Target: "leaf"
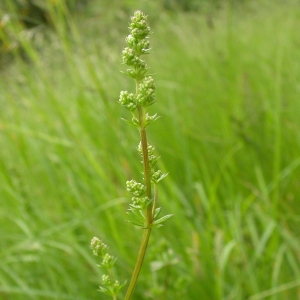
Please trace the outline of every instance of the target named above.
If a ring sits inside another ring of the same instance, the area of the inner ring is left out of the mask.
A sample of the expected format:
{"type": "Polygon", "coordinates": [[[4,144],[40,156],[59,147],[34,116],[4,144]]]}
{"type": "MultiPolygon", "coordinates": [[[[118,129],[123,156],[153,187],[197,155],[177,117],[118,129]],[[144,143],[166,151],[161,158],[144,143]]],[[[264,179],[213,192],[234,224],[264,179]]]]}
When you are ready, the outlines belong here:
{"type": "Polygon", "coordinates": [[[156,207],[153,218],[155,218],[153,219],[157,218],[161,211],[161,207],[157,208],[156,207]]]}
{"type": "Polygon", "coordinates": [[[231,253],[233,249],[236,245],[237,244],[236,241],[232,240],[226,245],[222,251],[221,255],[220,256],[220,261],[219,263],[221,272],[224,272],[227,262],[231,253]]]}
{"type": "Polygon", "coordinates": [[[142,211],[143,210],[132,208],[131,207],[127,213],[130,219],[128,220],[127,221],[135,225],[143,228],[145,225],[145,216],[142,211]]]}
{"type": "Polygon", "coordinates": [[[131,211],[127,212],[128,216],[133,219],[137,221],[142,223],[143,224],[145,220],[144,216],[140,214],[135,210],[129,210],[131,211]]]}
{"type": "Polygon", "coordinates": [[[133,126],[137,128],[141,127],[140,126],[140,125],[137,119],[136,118],[132,118],[132,121],[126,120],[128,119],[121,118],[121,120],[128,124],[133,126]]]}
{"type": "Polygon", "coordinates": [[[156,181],[156,185],[158,183],[166,177],[167,177],[169,173],[165,173],[167,174],[164,174],[156,181]]]}
{"type": "Polygon", "coordinates": [[[144,224],[144,220],[137,218],[135,215],[131,214],[127,214],[129,215],[129,219],[128,221],[132,223],[135,222],[136,225],[136,223],[139,224],[144,224]]]}
{"type": "Polygon", "coordinates": [[[109,296],[113,296],[114,295],[112,291],[111,287],[107,287],[101,286],[99,287],[99,291],[109,296]]]}
{"type": "Polygon", "coordinates": [[[144,214],[142,210],[138,210],[140,214],[141,214],[144,219],[146,219],[144,214]]]}
{"type": "Polygon", "coordinates": [[[168,219],[174,215],[172,214],[168,214],[170,215],[165,215],[165,216],[159,219],[154,221],[152,224],[155,225],[160,224],[167,220],[168,219]]]}
{"type": "Polygon", "coordinates": [[[156,159],[151,162],[151,167],[153,167],[161,157],[162,156],[158,156],[156,159]]]}
{"type": "Polygon", "coordinates": [[[154,224],[154,222],[151,226],[151,228],[158,228],[164,226],[161,224],[154,224]]]}
{"type": "Polygon", "coordinates": [[[145,228],[144,225],[144,223],[141,223],[129,220],[125,220],[128,222],[143,229],[145,228]]]}
{"type": "Polygon", "coordinates": [[[150,106],[156,103],[156,101],[151,101],[153,102],[145,103],[147,104],[142,106],[146,107],[150,106]]]}
{"type": "Polygon", "coordinates": [[[156,115],[158,114],[156,114],[150,117],[150,115],[148,120],[146,117],[147,122],[146,120],[145,128],[146,127],[151,124],[155,121],[161,117],[156,115]]]}

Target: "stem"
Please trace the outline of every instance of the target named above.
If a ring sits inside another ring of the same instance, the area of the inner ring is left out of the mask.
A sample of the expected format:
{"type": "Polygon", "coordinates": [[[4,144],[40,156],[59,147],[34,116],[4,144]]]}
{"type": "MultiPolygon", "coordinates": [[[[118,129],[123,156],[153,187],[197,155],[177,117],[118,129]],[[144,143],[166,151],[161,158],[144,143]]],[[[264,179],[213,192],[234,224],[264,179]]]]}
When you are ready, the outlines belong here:
{"type": "MultiPolygon", "coordinates": [[[[110,278],[111,282],[114,282],[114,278],[112,269],[110,269],[112,268],[108,269],[108,271],[110,278]]],[[[112,298],[113,296],[113,300],[117,300],[117,295],[113,295],[112,298]]]]}
{"type": "MultiPolygon", "coordinates": [[[[137,259],[131,280],[126,293],[124,300],[130,300],[133,294],[141,268],[143,263],[147,248],[151,232],[151,224],[153,220],[152,207],[154,205],[149,205],[146,210],[146,229],[144,229],[143,235],[137,259]]],[[[138,107],[138,113],[140,125],[140,132],[142,151],[143,155],[144,177],[146,189],[146,196],[150,199],[152,198],[151,183],[151,169],[149,161],[148,152],[148,144],[147,140],[146,129],[144,126],[144,120],[145,112],[142,107],[138,107]]]]}
{"type": "Polygon", "coordinates": [[[136,263],[131,280],[126,293],[124,300],[130,300],[133,294],[137,281],[143,262],[148,244],[151,232],[151,228],[146,228],[148,229],[144,229],[143,237],[141,243],[137,259],[136,263]]]}
{"type": "MultiPolygon", "coordinates": [[[[139,116],[139,120],[141,125],[140,132],[141,142],[143,157],[144,174],[144,178],[146,189],[146,196],[150,199],[152,198],[151,183],[151,169],[149,161],[148,152],[148,145],[146,131],[145,127],[143,126],[144,120],[144,111],[140,106],[138,109],[139,116]]],[[[146,225],[149,226],[152,222],[152,204],[147,207],[146,213],[147,217],[146,219],[147,223],[146,225]]]]}

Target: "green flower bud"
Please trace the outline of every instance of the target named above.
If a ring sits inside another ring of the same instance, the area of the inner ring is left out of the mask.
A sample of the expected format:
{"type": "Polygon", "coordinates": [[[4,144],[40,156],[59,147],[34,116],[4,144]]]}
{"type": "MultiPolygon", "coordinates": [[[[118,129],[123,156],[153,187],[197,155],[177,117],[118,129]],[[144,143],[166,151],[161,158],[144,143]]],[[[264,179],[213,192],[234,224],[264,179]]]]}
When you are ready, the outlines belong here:
{"type": "Polygon", "coordinates": [[[134,111],[136,108],[136,102],[135,95],[126,91],[121,91],[120,94],[119,100],[118,102],[123,106],[130,111],[134,111]]]}
{"type": "Polygon", "coordinates": [[[155,172],[152,174],[152,179],[154,182],[158,180],[162,175],[163,174],[161,170],[159,170],[155,172]]]}
{"type": "Polygon", "coordinates": [[[150,76],[146,76],[140,84],[138,90],[137,99],[137,103],[141,105],[142,106],[148,106],[154,103],[156,99],[155,94],[155,84],[153,78],[150,76]]]}
{"type": "MultiPolygon", "coordinates": [[[[148,148],[147,146],[148,152],[148,158],[151,166],[155,166],[154,165],[158,160],[158,158],[153,154],[155,150],[155,147],[149,144],[148,143],[148,148]]],[[[141,156],[142,157],[143,157],[142,146],[141,147],[141,142],[140,142],[137,148],[138,151],[141,156]]],[[[142,161],[141,161],[142,163],[144,162],[142,161]]]]}
{"type": "MultiPolygon", "coordinates": [[[[147,145],[148,155],[152,155],[154,153],[155,149],[156,148],[148,143],[147,145]]],[[[137,149],[141,156],[142,155],[143,155],[142,149],[142,145],[140,141],[137,147],[137,149]]]]}
{"type": "Polygon", "coordinates": [[[142,74],[141,72],[147,71],[148,69],[147,65],[145,61],[137,57],[135,57],[135,59],[133,61],[133,65],[137,70],[137,72],[142,74]]]}
{"type": "Polygon", "coordinates": [[[149,123],[158,118],[157,115],[158,114],[156,114],[152,116],[150,116],[147,112],[146,114],[146,122],[149,123]]]}
{"type": "Polygon", "coordinates": [[[122,59],[124,64],[131,66],[134,64],[133,62],[136,57],[136,55],[132,48],[126,47],[122,52],[122,59]]]}
{"type": "Polygon", "coordinates": [[[126,37],[126,38],[125,40],[128,45],[132,50],[138,42],[139,41],[130,34],[126,37]]]}
{"type": "Polygon", "coordinates": [[[143,69],[148,69],[147,65],[146,65],[145,61],[138,57],[138,56],[134,51],[133,49],[126,47],[122,52],[122,57],[123,63],[129,66],[135,67],[136,69],[140,69],[145,70],[143,69]]]}
{"type": "Polygon", "coordinates": [[[150,204],[151,200],[147,197],[133,197],[132,200],[133,204],[129,206],[139,209],[143,209],[145,208],[150,204]]]}
{"type": "Polygon", "coordinates": [[[126,39],[126,42],[130,48],[134,51],[137,56],[139,56],[143,54],[148,53],[150,49],[150,43],[148,39],[146,38],[141,40],[137,39],[130,34],[129,34],[126,39]]]}
{"type": "Polygon", "coordinates": [[[152,183],[153,181],[156,185],[158,183],[168,175],[168,174],[169,173],[165,174],[160,170],[157,171],[153,173],[152,173],[151,177],[152,183]]]}
{"type": "Polygon", "coordinates": [[[137,39],[143,39],[149,35],[150,33],[150,28],[147,23],[147,16],[140,11],[136,11],[133,17],[131,17],[131,22],[129,28],[132,36],[137,39]]]}
{"type": "Polygon", "coordinates": [[[101,241],[101,240],[96,237],[94,237],[91,241],[91,249],[93,250],[93,254],[96,256],[100,256],[100,257],[104,256],[107,252],[108,248],[108,246],[101,241]]]}
{"type": "Polygon", "coordinates": [[[118,280],[115,280],[114,284],[114,288],[119,288],[120,286],[120,284],[118,280]]]}
{"type": "Polygon", "coordinates": [[[154,153],[155,149],[155,147],[149,144],[147,146],[149,156],[150,155],[152,155],[154,153]]]}
{"type": "Polygon", "coordinates": [[[103,258],[102,263],[101,265],[106,268],[108,269],[112,268],[116,260],[115,258],[107,253],[106,253],[104,257],[103,258]]]}
{"type": "Polygon", "coordinates": [[[137,150],[141,156],[142,154],[142,145],[140,141],[137,147],[137,150]]]}
{"type": "Polygon", "coordinates": [[[110,286],[112,283],[109,275],[102,275],[102,281],[105,286],[110,286]]]}
{"type": "Polygon", "coordinates": [[[145,185],[141,183],[136,182],[135,180],[131,180],[126,182],[127,190],[129,192],[134,196],[136,197],[140,197],[145,193],[146,189],[145,185]]]}

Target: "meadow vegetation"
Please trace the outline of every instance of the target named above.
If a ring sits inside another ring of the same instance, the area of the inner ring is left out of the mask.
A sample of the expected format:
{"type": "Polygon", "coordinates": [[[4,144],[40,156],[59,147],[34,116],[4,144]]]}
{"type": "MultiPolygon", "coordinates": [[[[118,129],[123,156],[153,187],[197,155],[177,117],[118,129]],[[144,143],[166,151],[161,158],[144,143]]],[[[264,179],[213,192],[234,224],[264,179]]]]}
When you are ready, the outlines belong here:
{"type": "Polygon", "coordinates": [[[133,299],[296,300],[300,298],[300,159],[299,100],[300,84],[299,47],[300,7],[298,1],[247,1],[242,5],[231,5],[230,1],[213,10],[181,11],[162,9],[152,2],[136,1],[103,1],[100,5],[91,0],[82,13],[72,12],[59,1],[49,1],[48,11],[53,25],[27,29],[17,22],[13,7],[2,6],[1,20],[7,16],[0,29],[3,49],[10,49],[1,67],[0,100],[0,300],[106,299],[97,291],[102,274],[89,247],[92,236],[98,236],[109,244],[111,254],[118,257],[117,277],[123,280],[129,279],[135,263],[141,232],[125,221],[130,196],[124,191],[124,182],[140,175],[140,163],[136,148],[139,138],[136,132],[122,121],[124,110],[118,103],[119,91],[131,88],[131,80],[122,74],[121,52],[124,47],[129,17],[138,8],[148,15],[152,31],[151,42],[153,50],[147,59],[155,78],[157,102],[154,109],[162,118],[149,127],[148,138],[164,159],[158,162],[158,167],[169,174],[160,187],[160,204],[165,212],[175,214],[164,226],[152,232],[146,258],[133,299]]]}

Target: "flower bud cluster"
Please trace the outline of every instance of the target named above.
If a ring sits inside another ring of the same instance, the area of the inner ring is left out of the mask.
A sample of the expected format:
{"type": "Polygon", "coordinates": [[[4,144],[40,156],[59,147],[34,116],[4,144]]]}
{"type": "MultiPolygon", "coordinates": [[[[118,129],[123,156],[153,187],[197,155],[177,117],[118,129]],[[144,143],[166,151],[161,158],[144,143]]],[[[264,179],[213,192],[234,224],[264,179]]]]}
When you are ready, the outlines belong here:
{"type": "Polygon", "coordinates": [[[132,204],[130,204],[130,207],[139,209],[143,209],[145,208],[150,204],[151,200],[146,196],[144,196],[146,189],[145,185],[141,183],[136,182],[135,180],[131,180],[126,182],[127,187],[127,191],[131,193],[134,197],[132,197],[132,204]]]}
{"type": "Polygon", "coordinates": [[[102,263],[101,265],[105,268],[107,269],[111,269],[113,266],[116,260],[116,258],[115,258],[109,254],[107,253],[106,253],[103,258],[102,263]]]}
{"type": "Polygon", "coordinates": [[[147,16],[140,11],[135,11],[134,15],[135,16],[131,17],[131,22],[129,27],[132,37],[138,40],[142,40],[146,38],[150,33],[150,28],[148,25],[147,20],[147,16]]]}
{"type": "MultiPolygon", "coordinates": [[[[156,156],[154,155],[155,147],[151,145],[148,143],[147,147],[148,151],[148,157],[150,165],[150,166],[154,166],[154,165],[157,161],[158,160],[156,156]]],[[[141,156],[142,158],[143,156],[143,152],[141,142],[140,142],[137,148],[138,151],[141,156]]]]}
{"type": "Polygon", "coordinates": [[[157,114],[152,115],[152,116],[147,113],[146,114],[145,116],[146,122],[147,125],[151,123],[160,117],[157,116],[157,114]]]}
{"type": "MultiPolygon", "coordinates": [[[[148,156],[149,162],[151,169],[151,178],[152,182],[156,184],[161,181],[161,180],[167,176],[167,174],[165,174],[160,170],[154,171],[154,166],[158,160],[159,158],[158,156],[158,158],[154,155],[155,147],[151,146],[153,145],[148,144],[148,148],[147,146],[148,152],[148,156]]],[[[137,148],[137,149],[140,155],[143,157],[143,153],[141,144],[140,142],[137,148]]]]}
{"type": "Polygon", "coordinates": [[[112,280],[109,275],[103,275],[102,277],[102,281],[104,286],[100,287],[100,291],[101,291],[106,294],[110,296],[113,296],[114,299],[116,299],[114,296],[118,294],[120,290],[120,289],[124,286],[119,284],[121,283],[117,280],[112,280]]]}
{"type": "Polygon", "coordinates": [[[151,177],[152,182],[156,184],[157,184],[169,174],[167,172],[166,174],[161,171],[162,170],[157,170],[156,172],[152,172],[151,177]]]}
{"type": "Polygon", "coordinates": [[[152,181],[156,183],[161,177],[163,174],[161,170],[157,170],[157,171],[152,173],[152,178],[151,176],[152,181]]]}
{"type": "Polygon", "coordinates": [[[96,237],[94,237],[91,241],[91,249],[93,250],[93,254],[96,256],[104,257],[107,252],[108,248],[108,246],[101,241],[101,240],[96,237]]]}
{"type": "Polygon", "coordinates": [[[136,38],[131,34],[129,34],[126,39],[126,43],[127,43],[129,47],[127,48],[131,49],[138,55],[146,54],[150,49],[150,43],[148,39],[149,38],[140,40],[136,38]]]}
{"type": "Polygon", "coordinates": [[[139,209],[143,209],[147,207],[151,202],[151,200],[147,197],[133,197],[132,200],[132,204],[130,204],[131,207],[139,209]]]}
{"type": "Polygon", "coordinates": [[[140,56],[149,52],[150,48],[149,37],[150,32],[150,28],[147,23],[147,16],[140,11],[136,11],[131,19],[131,22],[129,28],[130,33],[125,40],[128,46],[123,50],[122,55],[123,63],[131,67],[131,69],[127,70],[129,75],[134,78],[138,80],[143,78],[148,69],[148,68],[144,60],[141,59],[140,56]]]}
{"type": "Polygon", "coordinates": [[[135,96],[133,93],[130,93],[126,91],[121,91],[120,93],[119,102],[120,104],[130,111],[134,111],[135,110],[137,106],[135,96]]]}
{"type": "Polygon", "coordinates": [[[130,33],[126,38],[127,47],[122,51],[122,62],[131,68],[127,69],[128,75],[136,80],[138,84],[136,95],[131,94],[125,91],[121,92],[118,102],[127,109],[133,112],[138,106],[143,107],[149,106],[155,102],[155,86],[153,78],[150,76],[145,77],[145,75],[149,69],[145,61],[140,57],[143,55],[149,53],[150,49],[149,34],[150,36],[150,28],[147,22],[147,16],[140,11],[136,11],[131,19],[131,22],[129,28],[130,33]]]}
{"type": "Polygon", "coordinates": [[[136,182],[135,180],[131,180],[126,182],[127,190],[129,192],[134,196],[136,197],[140,197],[143,196],[146,190],[146,188],[144,184],[136,182]]]}
{"type": "Polygon", "coordinates": [[[130,47],[126,47],[122,52],[122,57],[123,63],[127,65],[135,68],[140,70],[140,73],[143,69],[143,71],[147,70],[147,67],[145,61],[140,58],[135,54],[134,50],[129,48],[130,47]]]}
{"type": "Polygon", "coordinates": [[[107,253],[108,249],[108,246],[102,242],[99,238],[95,237],[94,237],[91,242],[91,249],[93,250],[93,254],[96,256],[100,256],[102,259],[102,261],[101,266],[106,267],[104,268],[111,269],[112,268],[116,260],[117,259],[107,253]]]}
{"type": "Polygon", "coordinates": [[[103,284],[107,286],[111,285],[112,282],[110,276],[108,275],[102,275],[102,280],[103,284]]]}
{"type": "Polygon", "coordinates": [[[117,280],[113,280],[112,275],[112,269],[116,261],[116,258],[107,253],[108,249],[108,246],[102,242],[99,238],[95,237],[91,240],[91,249],[93,250],[93,254],[102,258],[102,263],[99,265],[108,271],[108,274],[103,274],[102,277],[102,281],[104,286],[100,286],[100,291],[108,295],[114,296],[118,294],[123,285],[120,285],[119,281],[117,280]]]}
{"type": "Polygon", "coordinates": [[[155,84],[153,79],[152,76],[148,76],[143,79],[143,80],[139,85],[138,89],[137,100],[136,98],[138,104],[145,107],[146,106],[152,105],[156,101],[155,92],[155,84]]]}

